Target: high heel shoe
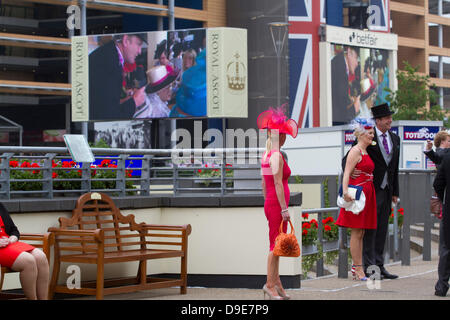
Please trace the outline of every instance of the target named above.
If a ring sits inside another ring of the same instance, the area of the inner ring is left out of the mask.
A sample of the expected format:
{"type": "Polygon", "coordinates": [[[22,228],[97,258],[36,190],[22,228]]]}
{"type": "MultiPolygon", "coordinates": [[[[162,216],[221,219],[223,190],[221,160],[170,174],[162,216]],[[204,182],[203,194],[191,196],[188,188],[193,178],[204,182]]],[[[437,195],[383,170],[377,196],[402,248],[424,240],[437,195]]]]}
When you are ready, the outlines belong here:
{"type": "Polygon", "coordinates": [[[351,272],[352,272],[353,280],[362,281],[366,281],[369,279],[365,276],[361,277],[356,273],[356,268],[358,267],[362,267],[362,265],[352,265],[351,272]]]}
{"type": "Polygon", "coordinates": [[[287,300],[291,299],[291,297],[280,289],[276,284],[275,286],[276,290],[279,296],[280,296],[284,299],[282,300],[287,300]]]}
{"type": "Polygon", "coordinates": [[[269,297],[269,300],[282,300],[282,297],[281,297],[277,295],[273,295],[271,291],[268,289],[267,285],[264,285],[263,287],[264,297],[265,300],[266,293],[269,297]]]}

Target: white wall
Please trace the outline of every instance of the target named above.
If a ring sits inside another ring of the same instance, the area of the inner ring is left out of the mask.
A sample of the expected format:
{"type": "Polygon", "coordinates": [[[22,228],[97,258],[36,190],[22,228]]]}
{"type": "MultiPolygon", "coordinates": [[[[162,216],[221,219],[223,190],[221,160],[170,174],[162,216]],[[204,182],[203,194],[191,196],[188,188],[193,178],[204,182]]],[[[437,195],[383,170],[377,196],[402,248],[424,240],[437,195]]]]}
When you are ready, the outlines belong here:
{"type": "MultiPolygon", "coordinates": [[[[134,214],[138,223],[143,222],[155,224],[172,224],[176,225],[191,224],[192,230],[188,243],[188,274],[247,275],[266,275],[267,254],[269,250],[268,230],[267,221],[262,207],[234,208],[161,208],[122,210],[123,215],[134,214]]],[[[21,233],[42,233],[52,226],[57,227],[58,216],[70,217],[70,212],[15,214],[11,216],[21,233]]],[[[180,259],[159,259],[148,262],[148,274],[180,273],[180,259]]],[[[105,267],[105,278],[128,276],[134,276],[137,271],[137,262],[110,264],[105,267]]],[[[280,275],[296,275],[301,274],[301,257],[297,258],[282,258],[280,264],[280,275]]],[[[301,244],[301,207],[293,207],[291,211],[292,220],[300,246],[301,244]]],[[[96,266],[84,264],[80,265],[82,280],[91,280],[95,279],[96,266]]],[[[4,289],[20,288],[18,273],[5,275],[4,289]]],[[[64,272],[70,264],[63,264],[60,275],[59,282],[64,283],[69,275],[64,272]]]]}

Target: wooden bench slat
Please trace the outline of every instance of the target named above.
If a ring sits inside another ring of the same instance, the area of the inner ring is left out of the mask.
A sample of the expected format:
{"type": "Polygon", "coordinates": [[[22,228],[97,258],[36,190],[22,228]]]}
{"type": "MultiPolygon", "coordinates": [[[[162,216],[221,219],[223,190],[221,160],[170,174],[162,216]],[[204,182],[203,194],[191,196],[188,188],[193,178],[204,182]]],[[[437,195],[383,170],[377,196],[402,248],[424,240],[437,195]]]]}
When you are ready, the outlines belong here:
{"type": "Polygon", "coordinates": [[[180,242],[163,242],[149,241],[151,242],[147,242],[147,244],[152,245],[176,245],[180,246],[184,243],[180,242]]]}
{"type": "MultiPolygon", "coordinates": [[[[184,252],[180,250],[162,250],[148,249],[146,250],[130,250],[124,251],[104,252],[104,261],[109,263],[115,262],[138,261],[143,260],[176,257],[180,257],[184,255],[184,252]]],[[[63,256],[64,260],[66,260],[66,258],[83,260],[84,259],[88,260],[97,259],[98,257],[96,253],[90,253],[88,254],[76,254],[68,256],[63,256]]]]}
{"type": "Polygon", "coordinates": [[[98,251],[97,247],[77,247],[73,246],[75,247],[60,247],[60,251],[81,252],[92,252],[94,253],[98,251]]]}

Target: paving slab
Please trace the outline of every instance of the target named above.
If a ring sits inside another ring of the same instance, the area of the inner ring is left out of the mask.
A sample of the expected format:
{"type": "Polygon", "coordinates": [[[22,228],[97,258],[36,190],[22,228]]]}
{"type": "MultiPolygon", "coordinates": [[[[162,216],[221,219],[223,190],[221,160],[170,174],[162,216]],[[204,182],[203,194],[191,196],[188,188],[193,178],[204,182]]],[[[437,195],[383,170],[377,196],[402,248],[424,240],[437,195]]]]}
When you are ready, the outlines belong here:
{"type": "MultiPolygon", "coordinates": [[[[409,266],[402,266],[400,262],[387,264],[386,269],[391,273],[399,275],[399,279],[391,280],[383,280],[378,283],[373,282],[369,285],[365,282],[352,280],[351,275],[346,279],[338,278],[336,274],[313,279],[303,280],[300,289],[292,289],[286,290],[293,300],[450,300],[450,295],[446,297],[438,297],[434,295],[434,286],[437,280],[437,270],[438,258],[435,251],[431,261],[423,261],[421,255],[413,258],[409,266]]],[[[179,295],[179,288],[170,288],[151,290],[125,294],[105,296],[105,300],[264,300],[262,289],[245,289],[239,288],[235,289],[188,287],[186,295],[179,295]]],[[[92,300],[96,297],[89,296],[73,298],[77,300],[92,300]]]]}

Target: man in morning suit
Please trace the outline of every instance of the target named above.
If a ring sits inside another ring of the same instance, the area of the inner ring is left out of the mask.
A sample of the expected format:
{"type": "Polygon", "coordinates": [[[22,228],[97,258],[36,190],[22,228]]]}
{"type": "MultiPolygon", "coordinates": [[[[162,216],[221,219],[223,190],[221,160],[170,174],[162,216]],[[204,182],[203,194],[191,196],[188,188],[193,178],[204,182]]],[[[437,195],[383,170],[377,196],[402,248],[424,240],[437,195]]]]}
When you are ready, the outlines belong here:
{"type": "Polygon", "coordinates": [[[359,113],[360,105],[360,95],[355,96],[350,83],[350,77],[356,77],[359,63],[358,58],[358,49],[354,47],[349,47],[345,46],[343,52],[341,52],[334,57],[331,62],[332,78],[332,105],[333,125],[347,124],[359,113]]]}
{"type": "Polygon", "coordinates": [[[89,104],[90,120],[121,120],[131,119],[135,111],[136,107],[145,103],[145,86],[139,89],[134,90],[126,99],[121,100],[123,77],[123,66],[125,62],[134,64],[137,56],[141,54],[141,50],[145,34],[124,34],[101,46],[92,52],[89,56],[89,104]]]}
{"type": "MultiPolygon", "coordinates": [[[[375,129],[375,136],[373,140],[376,144],[367,147],[367,151],[375,166],[373,173],[373,181],[376,193],[377,213],[377,229],[369,230],[365,230],[363,245],[363,259],[365,271],[370,265],[375,265],[380,268],[381,278],[392,279],[398,278],[398,276],[389,273],[384,267],[384,255],[383,255],[388,227],[389,216],[391,211],[391,202],[397,203],[399,194],[398,169],[399,165],[400,143],[400,138],[394,133],[390,131],[392,122],[392,112],[387,104],[382,104],[371,108],[372,114],[376,124],[375,129]]],[[[343,167],[345,167],[345,162],[343,162],[343,167]]],[[[359,174],[355,170],[354,174],[359,174]]],[[[346,161],[346,156],[343,160],[346,161]]]]}

